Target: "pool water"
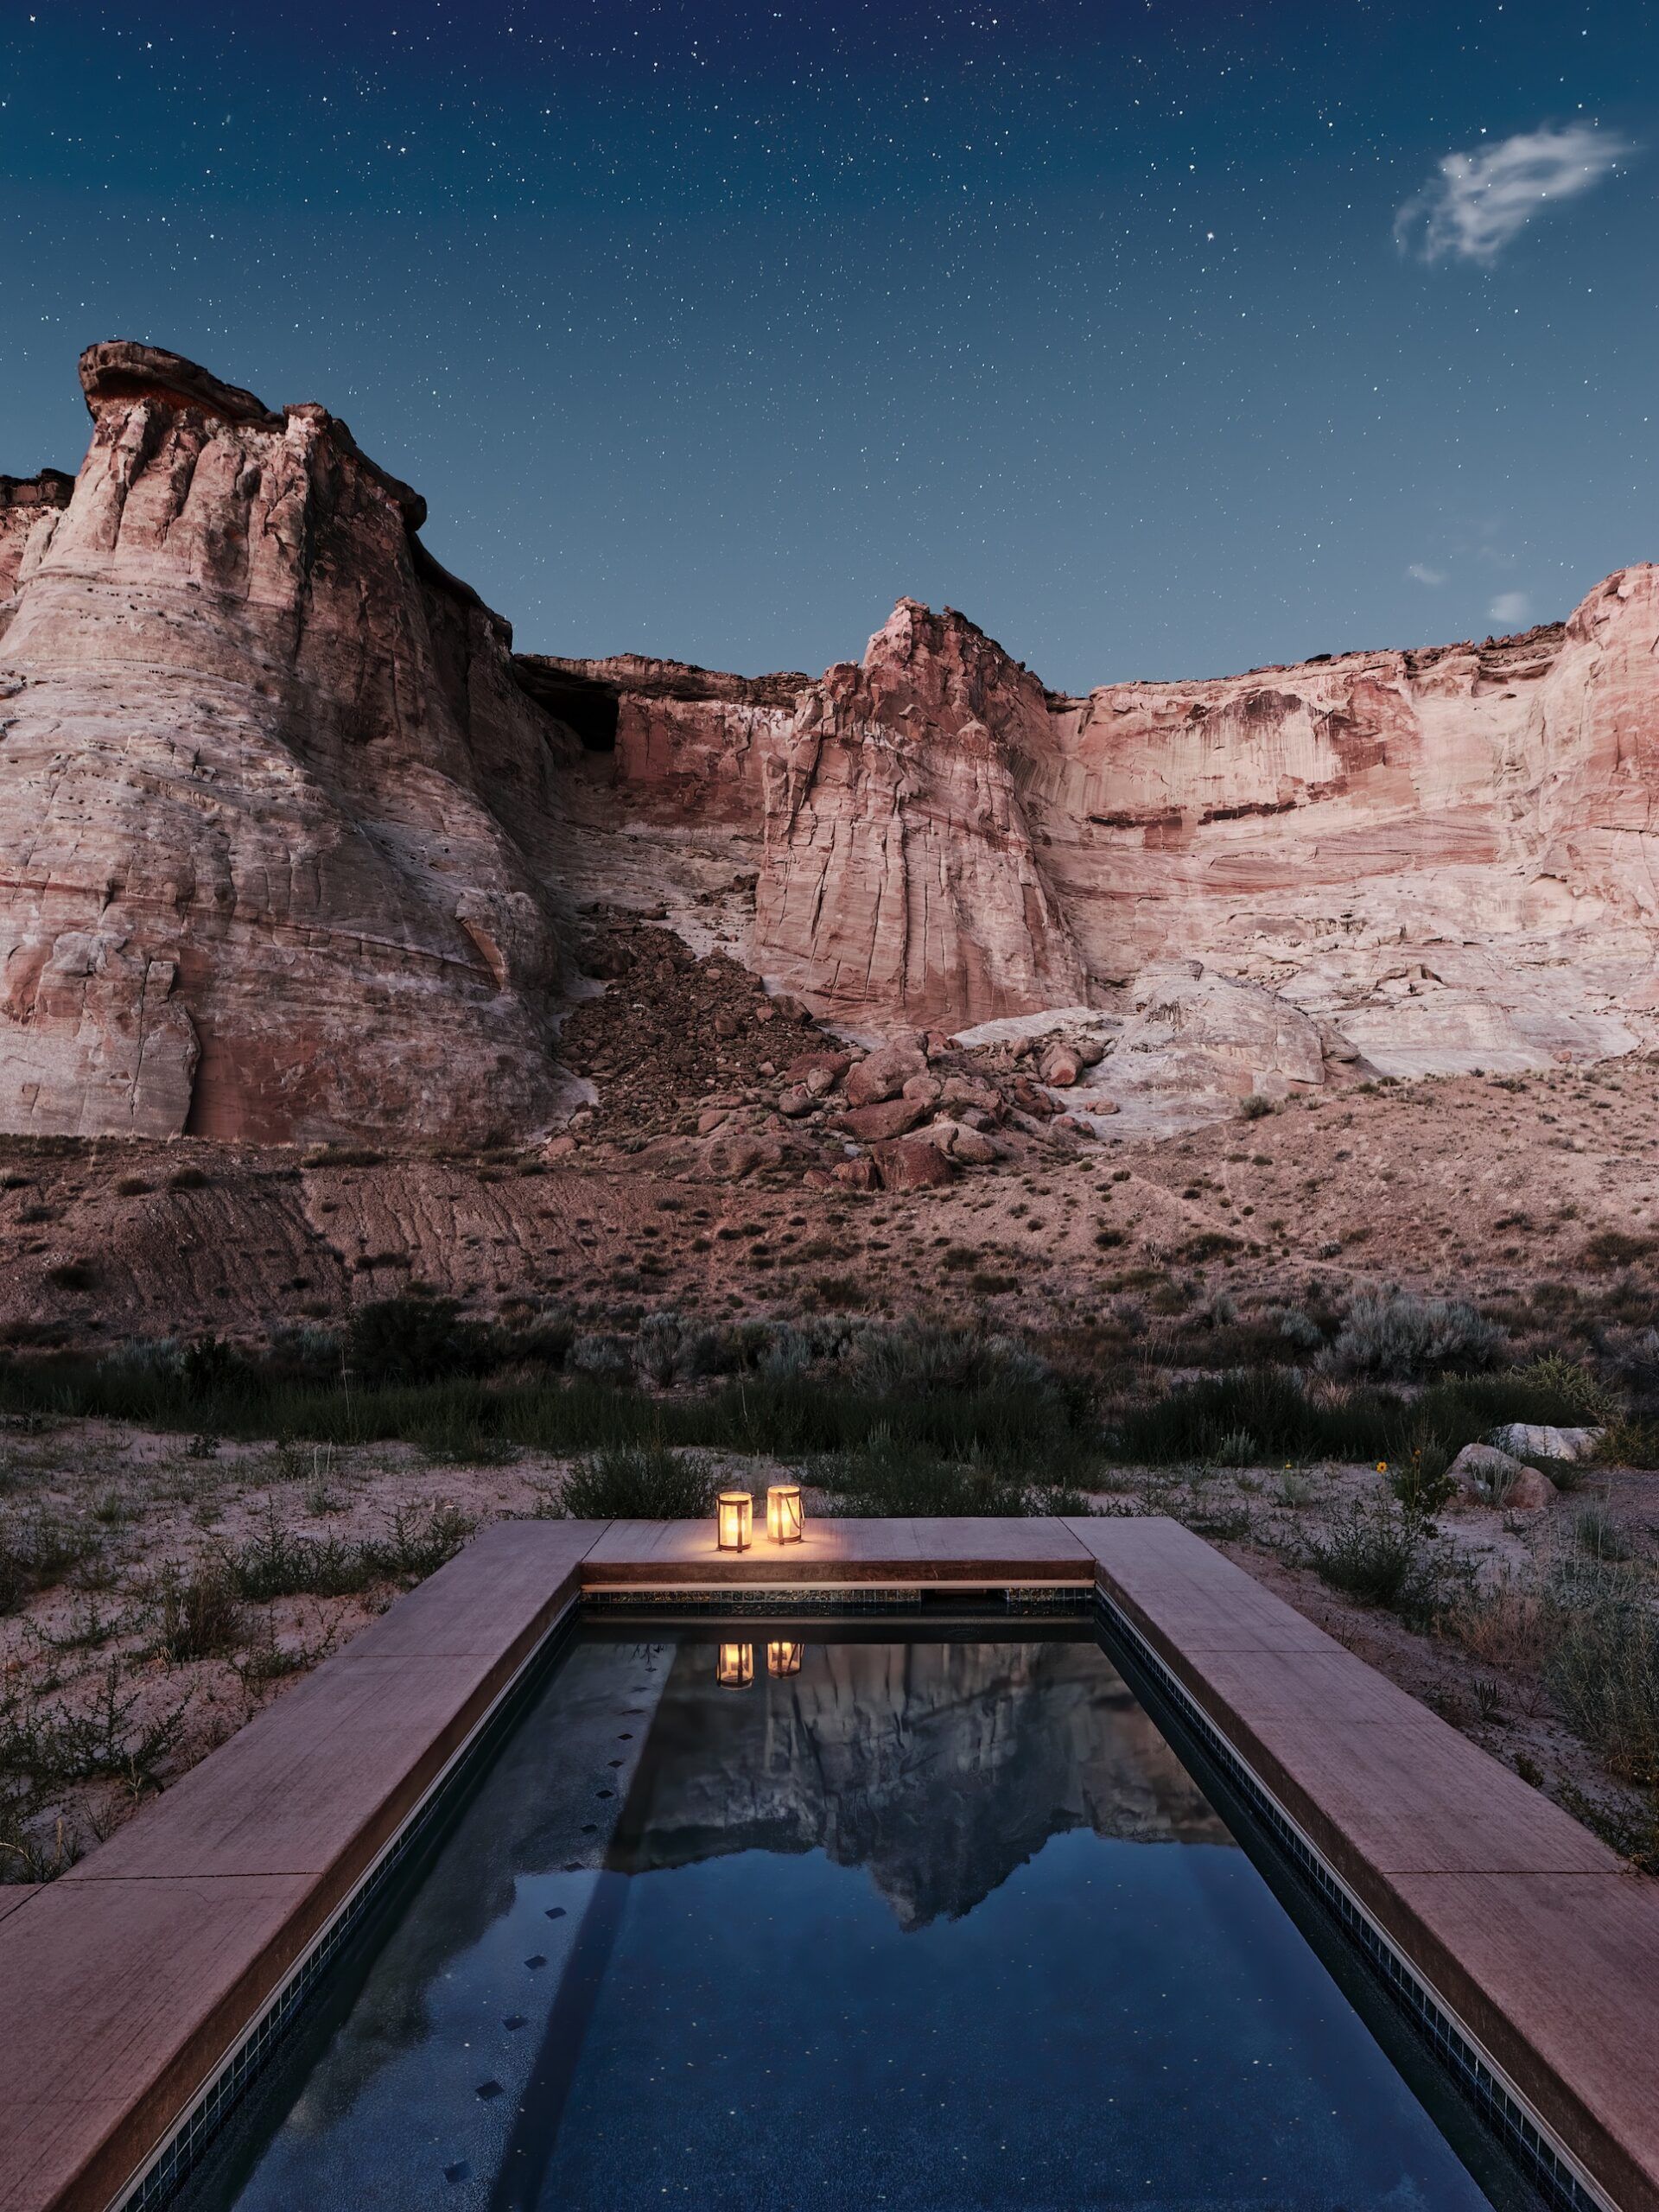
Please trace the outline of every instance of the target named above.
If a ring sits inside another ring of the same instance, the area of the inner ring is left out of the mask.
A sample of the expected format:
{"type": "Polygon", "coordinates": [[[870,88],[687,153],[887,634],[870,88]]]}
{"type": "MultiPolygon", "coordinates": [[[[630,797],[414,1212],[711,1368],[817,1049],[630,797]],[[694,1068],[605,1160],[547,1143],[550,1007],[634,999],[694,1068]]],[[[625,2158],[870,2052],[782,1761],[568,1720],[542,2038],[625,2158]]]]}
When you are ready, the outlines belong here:
{"type": "Polygon", "coordinates": [[[586,1628],[577,1635],[437,1847],[314,2005],[310,2019],[188,2194],[214,2212],[437,2206],[493,2212],[625,2212],[673,2204],[738,2212],[982,2212],[1116,2207],[1471,2208],[1526,2199],[1461,2107],[1395,2040],[1356,1978],[1327,1962],[1084,1625],[912,1635],[886,1625],[753,1620],[709,1629],[586,1628]]]}

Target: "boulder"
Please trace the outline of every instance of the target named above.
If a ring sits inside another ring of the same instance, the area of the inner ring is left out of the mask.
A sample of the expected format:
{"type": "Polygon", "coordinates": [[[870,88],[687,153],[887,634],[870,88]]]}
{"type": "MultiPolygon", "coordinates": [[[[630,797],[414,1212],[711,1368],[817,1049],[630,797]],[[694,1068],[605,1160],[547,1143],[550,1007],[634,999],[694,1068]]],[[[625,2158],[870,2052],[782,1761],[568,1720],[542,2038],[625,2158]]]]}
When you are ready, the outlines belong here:
{"type": "Polygon", "coordinates": [[[812,1111],[817,1102],[817,1096],[805,1083],[788,1085],[780,1094],[777,1103],[781,1115],[792,1118],[798,1118],[812,1111]]]}
{"type": "Polygon", "coordinates": [[[1448,1471],[1463,1496],[1472,1502],[1516,1511],[1536,1510],[1548,1504],[1558,1493],[1548,1477],[1505,1452],[1487,1445],[1471,1444],[1462,1448],[1448,1471]]]}
{"type": "Polygon", "coordinates": [[[902,1087],[901,1095],[905,1099],[915,1102],[930,1108],[938,1103],[942,1096],[944,1086],[941,1079],[931,1071],[908,1078],[902,1087]]]}
{"type": "Polygon", "coordinates": [[[842,1188],[862,1192],[873,1191],[880,1185],[880,1179],[875,1163],[868,1155],[842,1161],[830,1171],[835,1184],[842,1188]]]}
{"type": "Polygon", "coordinates": [[[738,1131],[719,1133],[704,1142],[701,1155],[704,1171],[715,1180],[730,1181],[740,1180],[760,1167],[779,1166],[784,1159],[784,1147],[779,1139],[738,1131]]]}
{"type": "Polygon", "coordinates": [[[1076,1048],[1062,1039],[1051,1039],[1041,1047],[1038,1060],[1039,1071],[1043,1083],[1058,1088],[1069,1088],[1076,1084],[1083,1070],[1084,1063],[1076,1048]]]}
{"type": "Polygon", "coordinates": [[[937,1119],[922,1132],[923,1137],[954,1160],[966,1165],[988,1165],[1000,1157],[1001,1148],[995,1141],[972,1126],[948,1119],[937,1119]]]}
{"type": "Polygon", "coordinates": [[[1557,1427],[1549,1425],[1516,1423],[1493,1431],[1490,1441],[1498,1448],[1517,1455],[1573,1462],[1593,1458],[1604,1432],[1600,1427],[1557,1427]]]}
{"type": "Polygon", "coordinates": [[[853,1064],[853,1055],[845,1052],[816,1051],[797,1055],[784,1068],[785,1080],[791,1083],[804,1083],[819,1095],[833,1088],[853,1064]]]}
{"type": "Polygon", "coordinates": [[[939,1102],[947,1107],[974,1107],[994,1117],[1001,1111],[1003,1103],[1001,1092],[994,1084],[972,1077],[954,1074],[944,1077],[939,1102]]]}
{"type": "Polygon", "coordinates": [[[877,1049],[848,1070],[843,1086],[849,1103],[855,1107],[887,1100],[899,1094],[906,1080],[927,1071],[925,1054],[912,1044],[893,1043],[877,1049]]]}
{"type": "Polygon", "coordinates": [[[951,1160],[938,1147],[919,1135],[878,1144],[872,1147],[872,1154],[882,1188],[892,1190],[914,1189],[944,1185],[952,1180],[957,1172],[951,1160]]]}
{"type": "Polygon", "coordinates": [[[829,1126],[839,1134],[866,1142],[893,1139],[908,1133],[926,1118],[929,1109],[921,1103],[901,1096],[858,1107],[831,1117],[829,1126]]]}

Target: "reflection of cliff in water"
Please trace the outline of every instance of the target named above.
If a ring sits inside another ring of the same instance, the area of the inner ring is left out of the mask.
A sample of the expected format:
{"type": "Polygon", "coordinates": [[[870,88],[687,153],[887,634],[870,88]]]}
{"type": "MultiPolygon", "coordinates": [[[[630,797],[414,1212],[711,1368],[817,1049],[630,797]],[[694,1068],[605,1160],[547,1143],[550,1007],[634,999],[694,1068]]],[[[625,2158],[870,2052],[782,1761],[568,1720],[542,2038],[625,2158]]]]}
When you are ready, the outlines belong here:
{"type": "Polygon", "coordinates": [[[754,1848],[794,1853],[822,1848],[835,1863],[868,1866],[876,1887],[906,1928],[968,1913],[1053,1834],[1086,1827],[1103,1835],[1143,1841],[1230,1841],[1224,1827],[1103,1653],[1091,1642],[808,1644],[802,1672],[782,1680],[766,1677],[763,1635],[756,1635],[757,1681],[745,1691],[718,1687],[711,1647],[683,1644],[676,1655],[609,1862],[638,1872],[754,1848]]]}

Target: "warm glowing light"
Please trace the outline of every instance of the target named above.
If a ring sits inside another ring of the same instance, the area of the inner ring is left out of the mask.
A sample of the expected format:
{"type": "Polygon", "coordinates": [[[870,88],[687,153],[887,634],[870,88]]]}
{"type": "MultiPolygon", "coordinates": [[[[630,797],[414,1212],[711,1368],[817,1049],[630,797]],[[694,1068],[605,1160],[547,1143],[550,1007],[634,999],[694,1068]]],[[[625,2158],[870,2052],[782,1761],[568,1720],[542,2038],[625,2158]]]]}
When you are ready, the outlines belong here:
{"type": "Polygon", "coordinates": [[[717,1681],[721,1687],[747,1688],[753,1683],[754,1677],[754,1651],[752,1643],[721,1643],[717,1648],[717,1681]]]}
{"type": "Polygon", "coordinates": [[[748,1548],[752,1538],[753,1500],[747,1491],[725,1491],[718,1494],[716,1508],[717,1548],[741,1551],[748,1548]]]}
{"type": "Polygon", "coordinates": [[[766,1648],[766,1662],[769,1675],[775,1677],[785,1677],[800,1673],[803,1662],[804,1646],[798,1642],[769,1642],[766,1648]]]}
{"type": "Polygon", "coordinates": [[[800,1484],[792,1483],[769,1485],[766,1500],[766,1531],[769,1541],[779,1543],[794,1542],[802,1539],[804,1532],[804,1510],[800,1484]]]}

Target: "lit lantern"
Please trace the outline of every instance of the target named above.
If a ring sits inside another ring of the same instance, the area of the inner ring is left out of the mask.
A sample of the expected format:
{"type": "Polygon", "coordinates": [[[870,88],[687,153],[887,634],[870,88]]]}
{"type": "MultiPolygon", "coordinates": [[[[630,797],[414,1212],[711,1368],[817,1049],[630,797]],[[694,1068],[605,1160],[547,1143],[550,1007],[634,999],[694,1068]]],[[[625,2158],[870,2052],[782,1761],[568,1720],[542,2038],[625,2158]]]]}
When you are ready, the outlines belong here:
{"type": "Polygon", "coordinates": [[[754,1677],[754,1658],[753,1644],[721,1643],[717,1648],[717,1681],[720,1686],[732,1688],[747,1688],[753,1683],[754,1677]]]}
{"type": "Polygon", "coordinates": [[[724,1491],[718,1494],[716,1510],[717,1532],[717,1548],[724,1550],[742,1551],[749,1547],[752,1536],[753,1500],[748,1491],[724,1491]]]}
{"type": "Polygon", "coordinates": [[[769,1642],[766,1648],[767,1673],[773,1677],[786,1677],[800,1673],[803,1662],[804,1646],[798,1642],[769,1642]]]}
{"type": "Polygon", "coordinates": [[[804,1512],[801,1487],[798,1483],[771,1484],[767,1491],[766,1511],[766,1529],[769,1541],[777,1543],[786,1543],[801,1541],[804,1534],[804,1512]]]}

